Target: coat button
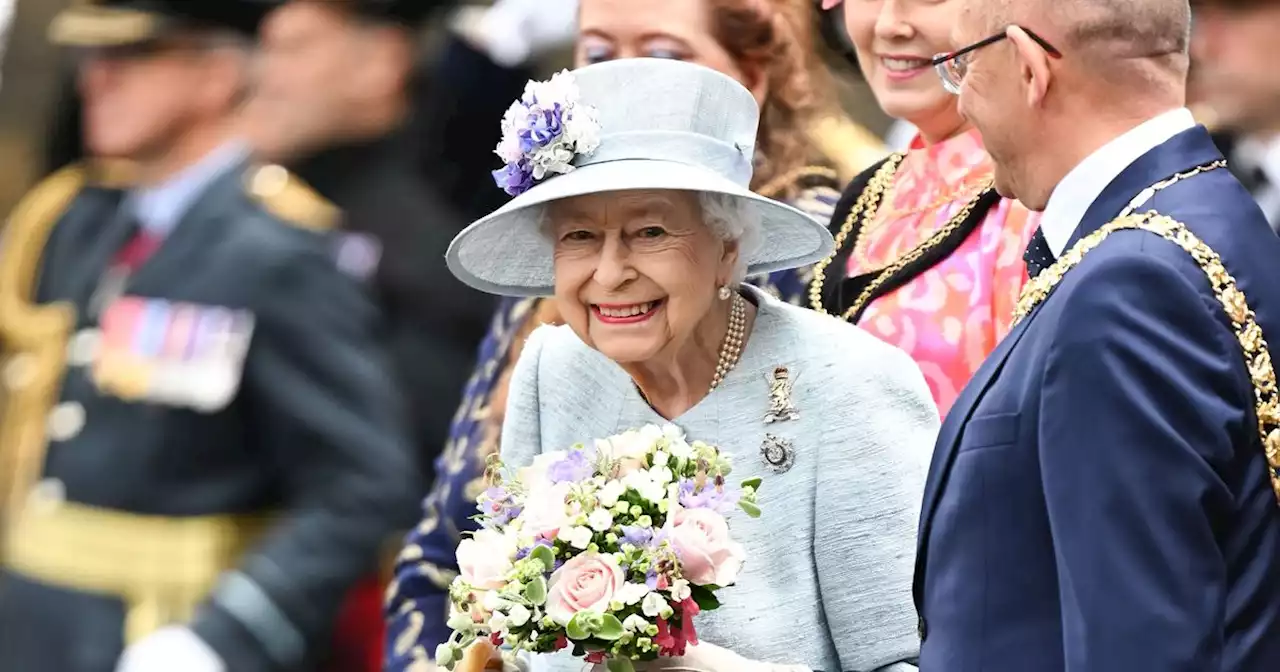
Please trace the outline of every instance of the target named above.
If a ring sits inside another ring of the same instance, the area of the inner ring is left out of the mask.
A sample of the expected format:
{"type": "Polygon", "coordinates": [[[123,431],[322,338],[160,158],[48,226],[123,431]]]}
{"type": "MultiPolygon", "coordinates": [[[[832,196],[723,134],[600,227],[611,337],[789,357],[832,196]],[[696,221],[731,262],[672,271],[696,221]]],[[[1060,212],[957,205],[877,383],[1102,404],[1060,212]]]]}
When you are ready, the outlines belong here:
{"type": "Polygon", "coordinates": [[[927,636],[927,623],[924,616],[918,617],[917,631],[919,639],[923,642],[927,636]]]}
{"type": "Polygon", "coordinates": [[[91,365],[96,358],[101,344],[101,334],[99,329],[82,329],[73,336],[68,345],[68,364],[80,367],[91,365]]]}
{"type": "Polygon", "coordinates": [[[48,416],[48,431],[51,439],[58,441],[67,441],[76,437],[83,428],[85,421],[85,410],[81,403],[71,401],[58,404],[48,416]]]}
{"type": "Polygon", "coordinates": [[[36,377],[36,363],[32,355],[24,353],[19,353],[10,358],[4,366],[3,375],[4,385],[11,390],[21,390],[30,385],[36,377]]]}

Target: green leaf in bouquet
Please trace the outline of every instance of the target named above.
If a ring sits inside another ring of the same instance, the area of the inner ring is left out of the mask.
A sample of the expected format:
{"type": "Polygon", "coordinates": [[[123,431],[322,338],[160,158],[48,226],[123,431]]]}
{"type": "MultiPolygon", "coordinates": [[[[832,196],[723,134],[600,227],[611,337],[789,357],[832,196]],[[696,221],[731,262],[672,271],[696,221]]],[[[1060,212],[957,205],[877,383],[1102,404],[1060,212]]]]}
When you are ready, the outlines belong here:
{"type": "Polygon", "coordinates": [[[739,503],[740,508],[751,518],[759,518],[761,514],[761,509],[756,504],[744,500],[740,500],[739,503]]]}
{"type": "Polygon", "coordinates": [[[752,477],[754,478],[747,479],[742,482],[742,487],[745,488],[749,487],[758,490],[763,480],[759,477],[752,477]]]}
{"type": "Polygon", "coordinates": [[[606,668],[608,672],[635,672],[635,666],[629,658],[611,658],[606,661],[606,668]]]}
{"type": "Polygon", "coordinates": [[[706,586],[690,586],[691,597],[698,606],[701,611],[708,611],[716,609],[721,605],[712,587],[706,586]]]}
{"type": "Polygon", "coordinates": [[[530,581],[524,588],[523,595],[534,605],[543,605],[547,596],[547,583],[544,577],[539,576],[530,581]]]}
{"type": "Polygon", "coordinates": [[[597,638],[607,641],[615,641],[621,637],[624,631],[621,621],[613,615],[607,613],[601,616],[599,626],[594,633],[597,638]]]}
{"type": "Polygon", "coordinates": [[[547,573],[554,569],[555,561],[555,555],[551,548],[543,545],[536,545],[530,553],[530,557],[535,559],[542,563],[547,573]]]}
{"type": "Polygon", "coordinates": [[[585,640],[591,637],[594,623],[591,622],[593,617],[598,617],[598,614],[591,612],[579,612],[573,616],[565,628],[567,637],[572,640],[585,640]]]}

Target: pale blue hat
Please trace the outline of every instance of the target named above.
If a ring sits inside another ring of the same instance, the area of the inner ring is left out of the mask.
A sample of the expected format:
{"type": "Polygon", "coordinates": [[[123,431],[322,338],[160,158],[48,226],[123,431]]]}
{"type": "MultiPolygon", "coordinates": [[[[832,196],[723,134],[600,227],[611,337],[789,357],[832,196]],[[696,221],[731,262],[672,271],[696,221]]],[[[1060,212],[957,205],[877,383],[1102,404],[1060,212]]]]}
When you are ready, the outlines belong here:
{"type": "Polygon", "coordinates": [[[636,189],[664,189],[719,193],[743,199],[762,219],[761,243],[747,260],[749,275],[809,265],[829,256],[834,244],[825,224],[799,210],[750,191],[759,110],[753,95],[736,80],[703,66],[667,59],[637,58],[593,64],[558,76],[547,83],[533,83],[504,121],[504,144],[498,147],[509,167],[497,173],[518,195],[501,208],[469,226],[454,239],[447,253],[448,267],[466,284],[489,293],[520,296],[553,294],[553,241],[540,229],[542,206],[560,199],[600,192],[636,189]],[[530,177],[531,163],[561,160],[573,166],[565,172],[530,177]],[[559,153],[536,149],[549,139],[559,153]]]}

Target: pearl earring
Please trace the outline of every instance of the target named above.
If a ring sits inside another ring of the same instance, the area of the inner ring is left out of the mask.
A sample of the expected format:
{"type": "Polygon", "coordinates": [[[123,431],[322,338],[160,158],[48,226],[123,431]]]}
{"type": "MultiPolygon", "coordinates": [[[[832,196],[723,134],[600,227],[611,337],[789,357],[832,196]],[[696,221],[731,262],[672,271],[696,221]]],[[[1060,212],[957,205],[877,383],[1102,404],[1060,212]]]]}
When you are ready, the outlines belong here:
{"type": "Polygon", "coordinates": [[[732,295],[732,290],[726,285],[719,287],[718,295],[721,301],[725,301],[730,299],[732,295]]]}

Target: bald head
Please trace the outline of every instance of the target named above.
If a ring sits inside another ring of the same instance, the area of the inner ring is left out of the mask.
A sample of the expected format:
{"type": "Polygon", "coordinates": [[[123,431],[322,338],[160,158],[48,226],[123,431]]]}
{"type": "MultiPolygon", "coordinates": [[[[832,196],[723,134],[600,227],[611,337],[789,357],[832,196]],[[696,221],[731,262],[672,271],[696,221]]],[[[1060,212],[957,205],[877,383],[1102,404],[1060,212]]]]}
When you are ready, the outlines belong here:
{"type": "Polygon", "coordinates": [[[985,14],[992,30],[997,31],[1011,24],[1018,24],[1040,33],[1072,59],[1107,80],[1128,85],[1156,79],[1162,84],[1170,77],[1182,80],[1186,75],[1191,24],[1191,12],[1188,0],[973,0],[991,10],[985,14]]]}

